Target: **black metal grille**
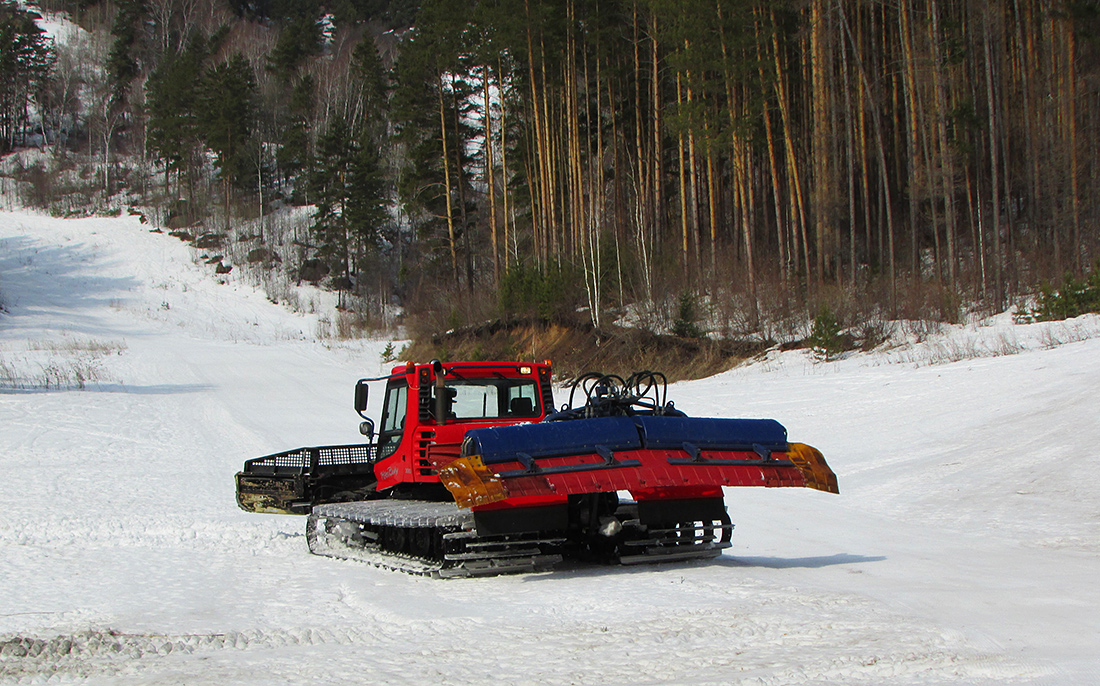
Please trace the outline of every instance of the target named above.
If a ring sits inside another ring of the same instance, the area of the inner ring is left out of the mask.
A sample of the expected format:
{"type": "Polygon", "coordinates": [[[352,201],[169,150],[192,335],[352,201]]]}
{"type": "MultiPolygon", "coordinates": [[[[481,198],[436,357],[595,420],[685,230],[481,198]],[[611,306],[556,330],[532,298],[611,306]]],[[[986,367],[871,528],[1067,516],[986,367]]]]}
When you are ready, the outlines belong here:
{"type": "Polygon", "coordinates": [[[318,455],[317,463],[321,465],[373,463],[377,458],[377,445],[351,445],[349,446],[331,446],[316,448],[318,455]]]}
{"type": "Polygon", "coordinates": [[[377,459],[377,446],[365,444],[351,445],[310,447],[296,449],[248,460],[245,464],[245,473],[263,475],[306,475],[319,476],[318,472],[335,471],[345,472],[344,469],[333,470],[332,468],[363,466],[371,466],[377,459]]]}

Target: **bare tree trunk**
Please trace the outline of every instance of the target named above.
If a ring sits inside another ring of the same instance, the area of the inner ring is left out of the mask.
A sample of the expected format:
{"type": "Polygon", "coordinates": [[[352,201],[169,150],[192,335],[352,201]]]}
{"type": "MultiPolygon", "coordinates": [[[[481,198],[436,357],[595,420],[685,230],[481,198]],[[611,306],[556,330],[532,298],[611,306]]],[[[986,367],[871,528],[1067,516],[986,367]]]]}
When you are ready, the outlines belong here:
{"type": "MultiPolygon", "coordinates": [[[[866,253],[870,255],[873,243],[872,236],[873,231],[872,220],[871,164],[867,134],[868,124],[867,119],[868,99],[869,95],[863,85],[861,80],[856,86],[858,106],[857,127],[858,158],[861,169],[860,178],[862,196],[865,245],[866,253]]],[[[880,267],[887,261],[882,250],[882,230],[873,232],[878,236],[878,251],[876,257],[876,265],[880,267]]]]}
{"type": "Polygon", "coordinates": [[[654,199],[653,204],[654,222],[651,246],[655,246],[663,232],[665,215],[665,211],[661,189],[662,174],[661,115],[661,105],[659,81],[659,52],[657,38],[658,25],[656,11],[651,9],[651,90],[652,134],[653,148],[651,152],[652,163],[651,184],[651,190],[654,199]]]}
{"type": "MultiPolygon", "coordinates": [[[[1046,78],[1046,84],[1041,83],[1041,97],[1039,103],[1041,122],[1040,133],[1043,138],[1043,159],[1047,162],[1040,176],[1045,198],[1049,205],[1045,212],[1054,244],[1054,273],[1061,275],[1064,271],[1063,229],[1065,222],[1063,197],[1065,190],[1059,182],[1064,181],[1065,167],[1068,162],[1062,155],[1060,136],[1064,123],[1059,120],[1058,102],[1064,97],[1064,90],[1061,86],[1065,72],[1058,63],[1057,36],[1054,13],[1040,6],[1040,12],[1046,14],[1046,48],[1043,52],[1044,64],[1038,71],[1039,79],[1046,78]]],[[[1041,31],[1042,23],[1036,28],[1041,31]]]]}
{"type": "MultiPolygon", "coordinates": [[[[693,244],[694,272],[697,280],[701,267],[699,216],[698,200],[699,196],[698,171],[698,163],[696,151],[694,121],[688,131],[688,151],[689,191],[688,197],[689,205],[689,227],[693,244]]],[[[689,69],[685,74],[687,82],[686,92],[688,107],[692,108],[694,100],[694,89],[692,83],[692,73],[689,69]]],[[[685,40],[684,48],[686,53],[690,48],[690,43],[685,40]]]]}
{"type": "MultiPolygon", "coordinates": [[[[880,114],[877,106],[873,104],[871,109],[880,168],[880,177],[882,188],[884,209],[886,217],[888,245],[888,271],[890,283],[890,305],[892,311],[896,311],[896,270],[894,240],[895,233],[892,206],[892,200],[886,156],[880,114]]],[[[858,50],[853,53],[857,69],[865,88],[870,95],[872,93],[866,72],[863,67],[858,50]]],[[[855,43],[844,11],[843,4],[838,2],[839,17],[843,27],[854,46],[855,43]]],[[[877,102],[872,97],[872,103],[877,102]]]]}
{"type": "Polygon", "coordinates": [[[1027,182],[1030,188],[1030,202],[1026,204],[1029,224],[1033,235],[1037,235],[1037,210],[1042,201],[1039,164],[1039,152],[1036,148],[1037,113],[1034,109],[1035,96],[1033,95],[1032,70],[1036,68],[1039,62],[1032,33],[1030,27],[1032,22],[1030,5],[1027,5],[1026,21],[1021,11],[1019,0],[1013,0],[1016,24],[1019,59],[1018,67],[1022,88],[1022,109],[1024,120],[1024,142],[1027,159],[1031,167],[1027,182]]]}
{"type": "Polygon", "coordinates": [[[633,45],[634,72],[636,81],[634,90],[635,116],[635,152],[636,162],[635,221],[638,239],[639,254],[642,260],[643,279],[646,290],[646,300],[652,300],[651,278],[647,247],[648,237],[654,228],[656,219],[652,192],[650,187],[652,169],[645,157],[641,93],[643,73],[640,54],[641,39],[639,33],[638,1],[634,0],[632,7],[633,45]]]}
{"type": "Polygon", "coordinates": [[[460,109],[455,82],[455,75],[451,73],[451,92],[454,121],[454,128],[456,132],[455,161],[455,173],[456,181],[455,186],[458,193],[458,204],[464,244],[467,290],[472,293],[474,286],[473,259],[473,252],[470,240],[470,224],[467,213],[466,184],[464,180],[464,168],[462,162],[462,150],[464,141],[459,137],[460,127],[460,109]]]}
{"type": "MultiPolygon", "coordinates": [[[[694,131],[689,131],[688,136],[689,201],[690,207],[689,215],[691,236],[693,248],[694,270],[697,280],[701,267],[699,213],[699,202],[698,161],[696,151],[694,131]]],[[[689,87],[689,103],[691,93],[689,87]]]]}
{"type": "Polygon", "coordinates": [[[1068,85],[1065,101],[1067,110],[1066,116],[1068,129],[1070,160],[1070,176],[1072,200],[1074,267],[1079,276],[1083,271],[1081,236],[1081,197],[1079,181],[1078,129],[1076,100],[1077,96],[1076,48],[1073,25],[1065,28],[1066,78],[1068,85]]]}
{"type": "Polygon", "coordinates": [[[938,0],[929,0],[930,23],[929,27],[933,61],[932,77],[937,116],[937,132],[941,159],[944,196],[945,230],[948,270],[948,286],[953,292],[956,287],[956,258],[955,241],[956,227],[955,190],[955,167],[953,153],[948,141],[947,124],[948,99],[945,81],[944,62],[940,45],[941,37],[939,17],[938,0]]]}
{"type": "MultiPolygon", "coordinates": [[[[854,159],[855,152],[853,126],[851,92],[852,88],[848,62],[847,49],[841,44],[840,49],[842,63],[845,109],[846,179],[846,184],[848,195],[849,251],[849,286],[854,292],[856,284],[856,222],[855,218],[856,208],[855,196],[854,159]]],[[[854,44],[852,49],[859,49],[854,44]]]]}
{"type": "Polygon", "coordinates": [[[568,225],[566,250],[570,257],[575,257],[579,246],[582,247],[584,222],[583,175],[580,148],[579,117],[579,105],[577,101],[577,88],[576,41],[574,33],[574,2],[570,0],[568,4],[567,20],[566,58],[563,70],[566,148],[565,152],[566,166],[566,189],[568,206],[564,216],[568,225]]]}
{"type": "Polygon", "coordinates": [[[535,66],[536,56],[534,52],[529,1],[524,1],[527,19],[526,37],[527,35],[529,77],[531,92],[531,103],[534,122],[535,152],[535,165],[537,173],[531,177],[536,187],[532,193],[532,202],[535,207],[532,213],[534,252],[539,261],[542,262],[546,248],[545,234],[549,229],[550,224],[547,213],[547,192],[548,176],[546,172],[547,142],[541,101],[537,84],[535,66]]]}
{"type": "MultiPolygon", "coordinates": [[[[510,268],[510,260],[509,238],[510,232],[509,199],[508,184],[509,180],[507,160],[506,119],[506,107],[505,86],[503,79],[499,79],[501,91],[500,97],[501,101],[500,132],[502,208],[504,246],[504,266],[505,272],[510,268]]],[[[501,70],[498,55],[498,66],[497,73],[501,75],[501,70]]]]}
{"type": "Polygon", "coordinates": [[[718,206],[715,155],[713,148],[713,142],[709,142],[706,157],[706,169],[708,204],[709,234],[709,270],[710,282],[713,283],[717,275],[717,240],[718,206]]]}
{"type": "MultiPolygon", "coordinates": [[[[678,180],[681,234],[681,265],[690,282],[689,245],[689,241],[686,164],[684,135],[681,131],[678,135],[678,153],[679,171],[678,180]]],[[[677,107],[683,107],[682,92],[682,75],[678,72],[676,77],[677,95],[677,107]]]]}
{"type": "MultiPolygon", "coordinates": [[[[618,302],[620,307],[625,303],[623,284],[623,273],[620,252],[620,240],[626,221],[624,175],[614,174],[613,208],[611,222],[606,221],[607,212],[602,206],[597,226],[601,227],[608,223],[612,224],[615,244],[615,253],[619,295],[618,302]]],[[[620,159],[620,152],[626,152],[621,150],[618,123],[618,119],[613,113],[610,118],[612,130],[610,142],[611,146],[611,169],[616,170],[625,168],[620,159]]],[[[614,108],[615,98],[613,84],[613,80],[609,78],[606,82],[607,90],[607,101],[610,108],[614,108]]],[[[606,182],[601,151],[600,172],[601,183],[606,182]]],[[[613,67],[609,59],[606,63],[607,68],[613,67]]]]}
{"type": "Polygon", "coordinates": [[[901,0],[898,14],[904,66],[903,71],[907,111],[907,145],[908,186],[907,193],[909,208],[910,240],[910,268],[914,277],[920,277],[917,192],[919,187],[918,137],[919,125],[919,111],[916,91],[917,83],[910,13],[913,0],[901,0]]]}
{"type": "Polygon", "coordinates": [[[812,158],[814,174],[812,199],[813,204],[817,266],[817,277],[819,284],[823,281],[834,251],[834,233],[830,208],[832,204],[833,184],[830,148],[829,103],[830,90],[825,86],[831,76],[826,42],[829,38],[826,23],[825,0],[812,0],[810,7],[810,30],[812,126],[812,158]]]}
{"type": "Polygon", "coordinates": [[[446,199],[446,213],[448,233],[448,238],[453,282],[457,288],[459,281],[456,246],[455,241],[454,218],[452,203],[452,190],[450,174],[445,111],[443,92],[443,82],[441,76],[438,85],[438,101],[442,147],[442,159],[444,174],[444,187],[446,199]]]}
{"type": "Polygon", "coordinates": [[[485,175],[486,187],[490,208],[490,216],[489,220],[490,228],[494,284],[500,284],[500,267],[496,203],[493,136],[492,126],[490,92],[490,68],[486,63],[483,68],[484,113],[485,161],[485,175]]]}
{"type": "Polygon", "coordinates": [[[1003,261],[1000,238],[1001,224],[1000,168],[999,153],[1000,140],[995,93],[995,76],[992,55],[991,40],[989,27],[990,19],[988,15],[983,23],[983,43],[985,62],[986,90],[988,114],[992,207],[992,225],[994,273],[994,294],[995,310],[999,311],[1004,305],[1004,290],[1002,270],[1003,261]]]}
{"type": "Polygon", "coordinates": [[[751,325],[755,328],[758,323],[758,297],[756,285],[752,235],[752,230],[750,176],[748,172],[748,147],[742,138],[738,137],[734,142],[733,156],[734,160],[734,187],[740,212],[740,221],[742,228],[745,253],[745,263],[747,278],[747,283],[751,305],[750,311],[751,325]]]}
{"type": "Polygon", "coordinates": [[[562,219],[559,223],[559,184],[558,163],[563,154],[562,148],[560,119],[563,115],[560,110],[563,105],[558,97],[558,118],[551,122],[551,111],[549,106],[552,101],[549,91],[544,39],[540,33],[540,67],[542,83],[542,94],[544,117],[543,125],[546,139],[544,167],[545,181],[544,186],[546,226],[545,234],[548,238],[544,246],[547,251],[547,262],[552,254],[556,260],[562,256],[561,240],[565,237],[559,235],[564,229],[564,214],[567,208],[561,207],[562,219]]]}
{"type": "Polygon", "coordinates": [[[634,104],[634,148],[635,166],[634,181],[636,188],[636,195],[635,202],[639,207],[642,216],[647,216],[649,204],[648,187],[645,180],[647,167],[645,162],[642,123],[642,105],[641,101],[642,81],[642,72],[640,52],[640,42],[638,8],[638,0],[633,0],[631,9],[632,49],[634,84],[633,94],[634,104]]]}
{"type": "MultiPolygon", "coordinates": [[[[772,190],[776,228],[781,289],[786,291],[789,275],[790,264],[787,229],[782,210],[782,196],[776,150],[775,139],[771,117],[771,113],[765,108],[763,115],[769,164],[769,172],[772,190]]],[[[759,16],[754,22],[754,33],[756,40],[756,50],[758,70],[761,83],[765,83],[765,64],[761,42],[759,16]]],[[[725,56],[725,45],[723,40],[723,51],[725,56]]]]}
{"type": "Polygon", "coordinates": [[[257,207],[258,211],[258,239],[261,246],[264,244],[264,222],[265,218],[264,214],[263,191],[263,141],[259,140],[257,146],[257,183],[258,203],[257,207]]]}
{"type": "MultiPolygon", "coordinates": [[[[604,154],[602,128],[599,124],[602,111],[601,98],[601,90],[598,85],[601,81],[600,63],[597,56],[596,64],[595,95],[596,93],[595,114],[591,112],[586,103],[586,117],[589,122],[596,121],[595,132],[596,139],[595,168],[595,191],[588,200],[589,215],[586,225],[589,244],[589,250],[593,267],[592,272],[593,294],[591,298],[590,313],[591,320],[596,328],[601,327],[602,279],[602,260],[601,229],[605,196],[604,154]]],[[[588,136],[589,145],[588,154],[591,166],[593,159],[591,147],[591,136],[588,136]]],[[[585,82],[588,83],[588,63],[586,55],[585,64],[585,82]]]]}
{"type": "MultiPolygon", "coordinates": [[[[788,172],[794,192],[788,194],[792,203],[792,219],[796,224],[796,241],[801,247],[801,263],[806,265],[808,283],[811,269],[808,246],[802,186],[797,158],[794,147],[794,131],[791,121],[790,108],[788,102],[786,80],[782,68],[778,37],[773,28],[772,39],[774,63],[776,75],[776,92],[780,108],[788,172]]],[[[795,260],[795,269],[799,268],[799,250],[792,250],[795,260]]],[[[772,21],[774,27],[775,21],[773,12],[772,21]]]]}

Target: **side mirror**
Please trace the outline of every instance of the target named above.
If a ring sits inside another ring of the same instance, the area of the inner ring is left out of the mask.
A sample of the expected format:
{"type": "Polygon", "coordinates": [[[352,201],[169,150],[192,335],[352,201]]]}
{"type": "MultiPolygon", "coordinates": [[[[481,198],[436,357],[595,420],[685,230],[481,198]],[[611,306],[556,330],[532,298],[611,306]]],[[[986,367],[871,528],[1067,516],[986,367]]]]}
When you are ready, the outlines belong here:
{"type": "Polygon", "coordinates": [[[368,419],[364,414],[367,407],[368,393],[368,384],[366,380],[362,379],[357,382],[355,389],[354,408],[362,417],[368,419]]]}
{"type": "Polygon", "coordinates": [[[372,441],[373,439],[375,427],[373,420],[367,419],[359,424],[359,429],[360,433],[367,438],[368,442],[372,441]]]}

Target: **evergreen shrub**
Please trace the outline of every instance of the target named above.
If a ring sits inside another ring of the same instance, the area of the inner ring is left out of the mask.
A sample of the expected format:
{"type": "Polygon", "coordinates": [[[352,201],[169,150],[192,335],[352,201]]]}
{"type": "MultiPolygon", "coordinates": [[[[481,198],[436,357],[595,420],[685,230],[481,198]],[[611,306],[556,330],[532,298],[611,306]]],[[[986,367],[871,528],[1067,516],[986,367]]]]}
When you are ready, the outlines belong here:
{"type": "Polygon", "coordinates": [[[672,324],[672,333],[683,338],[704,338],[706,334],[697,323],[698,318],[696,298],[692,292],[686,292],[680,295],[677,317],[672,324]]]}
{"type": "Polygon", "coordinates": [[[509,268],[501,278],[498,293],[499,305],[503,316],[534,316],[546,322],[575,310],[579,300],[577,282],[569,268],[559,263],[553,263],[542,269],[520,263],[509,268]]]}
{"type": "Polygon", "coordinates": [[[841,334],[841,326],[833,312],[826,306],[822,306],[815,318],[812,325],[811,333],[807,341],[815,356],[819,359],[827,361],[834,359],[844,350],[844,340],[841,334]]]}
{"type": "Polygon", "coordinates": [[[1056,289],[1046,282],[1041,285],[1037,304],[1032,316],[1039,321],[1061,320],[1078,316],[1083,314],[1100,312],[1100,259],[1089,273],[1083,280],[1067,274],[1061,287],[1056,289]]]}

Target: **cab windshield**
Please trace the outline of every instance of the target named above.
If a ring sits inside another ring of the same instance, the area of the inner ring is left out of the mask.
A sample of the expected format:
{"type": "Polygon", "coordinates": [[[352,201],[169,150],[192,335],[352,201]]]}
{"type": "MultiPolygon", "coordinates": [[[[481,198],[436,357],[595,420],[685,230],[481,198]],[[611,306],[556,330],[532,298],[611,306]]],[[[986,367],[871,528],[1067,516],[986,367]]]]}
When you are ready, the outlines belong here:
{"type": "Polygon", "coordinates": [[[480,419],[503,419],[534,418],[541,414],[537,384],[531,379],[516,379],[496,378],[494,379],[448,379],[445,384],[444,393],[444,402],[449,420],[480,419]]]}

